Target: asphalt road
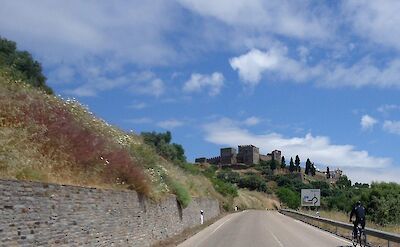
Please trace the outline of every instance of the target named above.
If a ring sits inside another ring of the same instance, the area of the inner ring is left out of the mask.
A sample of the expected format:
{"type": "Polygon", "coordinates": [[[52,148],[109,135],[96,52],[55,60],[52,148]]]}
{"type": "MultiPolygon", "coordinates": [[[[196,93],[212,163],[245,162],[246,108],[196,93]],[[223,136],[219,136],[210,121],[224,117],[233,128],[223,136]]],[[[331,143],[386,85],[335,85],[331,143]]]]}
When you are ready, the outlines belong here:
{"type": "Polygon", "coordinates": [[[259,247],[263,246],[274,247],[333,247],[352,246],[351,242],[333,235],[281,214],[275,211],[266,211],[251,210],[229,215],[223,218],[195,235],[178,246],[181,247],[259,247]]]}

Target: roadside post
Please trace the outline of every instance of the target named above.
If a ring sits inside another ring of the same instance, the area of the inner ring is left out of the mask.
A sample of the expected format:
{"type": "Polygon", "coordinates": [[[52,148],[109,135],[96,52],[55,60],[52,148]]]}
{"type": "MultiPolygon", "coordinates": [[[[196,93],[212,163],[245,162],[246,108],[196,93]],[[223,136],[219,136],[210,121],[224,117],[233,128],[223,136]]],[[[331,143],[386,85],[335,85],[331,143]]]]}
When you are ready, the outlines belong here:
{"type": "Polygon", "coordinates": [[[200,210],[200,223],[203,224],[204,222],[204,211],[202,210],[200,210]]]}

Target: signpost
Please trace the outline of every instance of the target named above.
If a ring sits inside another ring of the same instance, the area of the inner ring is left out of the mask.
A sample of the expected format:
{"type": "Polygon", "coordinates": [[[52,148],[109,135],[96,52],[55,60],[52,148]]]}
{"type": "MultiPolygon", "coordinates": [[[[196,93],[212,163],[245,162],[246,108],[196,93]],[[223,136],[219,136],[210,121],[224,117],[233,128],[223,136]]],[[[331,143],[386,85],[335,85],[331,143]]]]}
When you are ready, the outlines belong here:
{"type": "Polygon", "coordinates": [[[302,189],[301,192],[301,206],[305,206],[307,207],[314,206],[319,207],[320,205],[320,189],[302,189]]]}

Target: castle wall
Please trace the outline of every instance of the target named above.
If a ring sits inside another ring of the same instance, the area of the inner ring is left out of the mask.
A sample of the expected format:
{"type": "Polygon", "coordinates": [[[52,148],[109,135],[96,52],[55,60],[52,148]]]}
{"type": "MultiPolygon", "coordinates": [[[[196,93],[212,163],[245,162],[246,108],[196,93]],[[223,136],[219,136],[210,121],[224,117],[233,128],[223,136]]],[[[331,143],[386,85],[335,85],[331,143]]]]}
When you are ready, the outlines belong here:
{"type": "Polygon", "coordinates": [[[215,157],[207,159],[207,163],[211,164],[216,165],[220,164],[221,158],[220,156],[216,157],[215,157]]]}

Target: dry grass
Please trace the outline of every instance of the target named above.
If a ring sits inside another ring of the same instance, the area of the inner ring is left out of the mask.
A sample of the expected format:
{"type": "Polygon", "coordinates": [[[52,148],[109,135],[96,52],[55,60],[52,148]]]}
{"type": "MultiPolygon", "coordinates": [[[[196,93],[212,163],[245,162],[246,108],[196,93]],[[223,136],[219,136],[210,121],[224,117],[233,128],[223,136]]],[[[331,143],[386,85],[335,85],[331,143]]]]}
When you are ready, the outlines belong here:
{"type": "Polygon", "coordinates": [[[267,195],[266,193],[256,191],[252,191],[241,189],[238,190],[239,196],[234,199],[234,205],[239,205],[237,206],[241,209],[263,209],[261,210],[270,209],[278,209],[280,204],[278,199],[271,195],[267,195]]]}
{"type": "Polygon", "coordinates": [[[11,81],[5,72],[0,69],[0,178],[30,180],[101,188],[132,189],[145,194],[156,200],[161,200],[166,194],[173,193],[166,180],[168,178],[178,182],[184,186],[193,197],[205,196],[217,198],[223,203],[228,203],[225,198],[215,191],[210,181],[202,175],[193,175],[174,165],[161,157],[151,148],[143,143],[141,137],[131,133],[127,133],[108,124],[95,116],[85,107],[75,100],[64,100],[55,96],[50,96],[28,85],[11,81]]]}
{"type": "Polygon", "coordinates": [[[117,186],[129,186],[141,193],[149,194],[150,189],[145,175],[142,168],[132,159],[126,147],[126,142],[137,142],[137,138],[129,136],[113,128],[94,116],[84,107],[77,102],[72,100],[64,101],[57,97],[47,95],[22,83],[14,83],[1,74],[0,79],[0,122],[1,126],[0,133],[1,138],[0,161],[0,177],[32,180],[79,185],[96,185],[102,187],[106,185],[117,186]]]}
{"type": "MultiPolygon", "coordinates": [[[[348,222],[349,220],[349,215],[346,214],[342,212],[328,211],[320,211],[320,215],[325,218],[332,219],[343,222],[348,222]]],[[[367,227],[383,231],[388,232],[396,233],[400,234],[400,225],[395,225],[381,226],[377,224],[371,222],[367,222],[367,227]]]]}

